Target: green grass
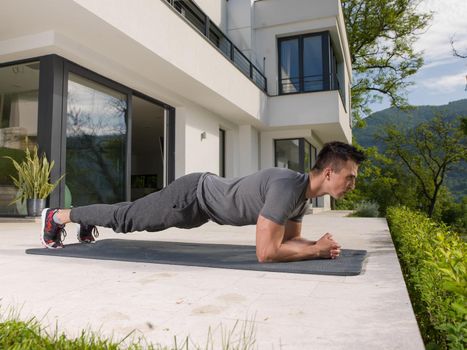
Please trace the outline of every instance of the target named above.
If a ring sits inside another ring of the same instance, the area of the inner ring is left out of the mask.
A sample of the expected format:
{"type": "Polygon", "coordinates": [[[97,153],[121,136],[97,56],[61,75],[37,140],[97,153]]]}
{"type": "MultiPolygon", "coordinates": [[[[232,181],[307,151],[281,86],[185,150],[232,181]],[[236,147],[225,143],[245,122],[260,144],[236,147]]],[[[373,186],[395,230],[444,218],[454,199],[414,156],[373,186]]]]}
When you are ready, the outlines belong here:
{"type": "Polygon", "coordinates": [[[10,313],[10,316],[0,322],[0,349],[19,350],[53,350],[57,349],[64,350],[114,350],[121,349],[138,350],[142,349],[155,350],[212,350],[216,349],[229,350],[249,350],[254,348],[256,342],[255,335],[254,320],[241,322],[237,321],[232,329],[225,329],[223,325],[220,325],[221,338],[221,343],[220,347],[215,344],[213,332],[209,328],[206,345],[202,346],[195,344],[187,337],[182,341],[174,337],[173,345],[165,346],[158,344],[155,345],[148,342],[142,336],[135,340],[135,336],[134,332],[119,340],[108,339],[99,336],[91,332],[81,331],[81,335],[76,338],[69,338],[63,332],[59,332],[58,327],[51,332],[44,328],[36,318],[32,318],[26,321],[20,320],[18,316],[10,313]]]}
{"type": "Polygon", "coordinates": [[[69,339],[63,334],[56,333],[52,334],[48,333],[39,325],[38,321],[33,318],[28,321],[8,320],[0,324],[0,349],[9,349],[13,350],[32,349],[40,350],[51,349],[73,350],[78,349],[119,349],[120,344],[93,336],[89,336],[83,333],[80,337],[73,339],[69,339]]]}

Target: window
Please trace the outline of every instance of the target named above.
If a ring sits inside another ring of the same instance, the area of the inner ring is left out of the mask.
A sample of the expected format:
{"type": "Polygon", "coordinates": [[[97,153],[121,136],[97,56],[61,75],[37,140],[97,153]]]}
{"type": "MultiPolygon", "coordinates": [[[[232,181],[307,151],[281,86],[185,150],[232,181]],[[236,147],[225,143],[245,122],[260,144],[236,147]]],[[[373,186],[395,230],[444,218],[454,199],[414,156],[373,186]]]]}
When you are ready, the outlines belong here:
{"type": "Polygon", "coordinates": [[[309,142],[303,138],[298,138],[294,139],[285,139],[275,140],[275,167],[285,168],[301,172],[309,172],[314,164],[313,151],[314,147],[309,142]]]}
{"type": "Polygon", "coordinates": [[[280,92],[281,94],[298,92],[301,90],[300,85],[300,72],[299,65],[300,67],[299,52],[299,39],[290,39],[286,40],[280,41],[280,92]]]}
{"type": "Polygon", "coordinates": [[[328,32],[296,36],[288,38],[282,38],[278,40],[279,56],[279,94],[301,93],[334,89],[338,89],[337,85],[337,63],[330,42],[330,37],[328,32]]]}
{"type": "Polygon", "coordinates": [[[38,112],[39,68],[39,62],[30,62],[0,67],[0,216],[9,216],[26,215],[26,208],[25,204],[8,205],[17,197],[17,190],[10,176],[16,176],[17,172],[10,160],[2,157],[8,156],[20,162],[24,159],[26,147],[26,138],[30,148],[37,144],[38,112]]]}
{"type": "Polygon", "coordinates": [[[303,37],[303,54],[302,52],[303,60],[303,91],[307,92],[312,91],[319,91],[324,89],[324,83],[323,52],[322,37],[320,36],[303,37]]]}

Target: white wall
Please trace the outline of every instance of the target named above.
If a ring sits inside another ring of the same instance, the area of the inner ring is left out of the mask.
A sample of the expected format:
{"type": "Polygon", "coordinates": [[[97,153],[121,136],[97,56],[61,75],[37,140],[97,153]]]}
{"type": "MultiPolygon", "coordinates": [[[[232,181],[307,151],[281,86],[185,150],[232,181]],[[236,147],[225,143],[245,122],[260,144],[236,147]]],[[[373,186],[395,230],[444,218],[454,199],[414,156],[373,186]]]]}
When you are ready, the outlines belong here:
{"type": "Polygon", "coordinates": [[[257,130],[250,125],[240,125],[239,128],[239,174],[237,175],[242,176],[247,175],[255,172],[259,170],[259,135],[257,130]]]}
{"type": "Polygon", "coordinates": [[[227,35],[240,50],[250,59],[254,56],[251,51],[254,46],[252,39],[252,7],[251,0],[235,0],[227,2],[227,35]]]}
{"type": "Polygon", "coordinates": [[[304,94],[300,94],[282,95],[269,98],[267,107],[268,121],[270,126],[280,126],[297,125],[314,124],[337,123],[339,120],[339,110],[340,98],[337,91],[321,91],[304,94]]]}
{"type": "Polygon", "coordinates": [[[208,171],[219,175],[219,128],[226,130],[226,176],[229,177],[237,176],[240,172],[238,160],[238,126],[196,105],[188,105],[176,108],[176,118],[175,123],[176,127],[175,162],[175,177],[177,178],[191,172],[203,172],[208,171]],[[205,133],[206,137],[202,139],[201,134],[205,133]]]}
{"type": "Polygon", "coordinates": [[[299,22],[328,17],[338,16],[340,3],[339,1],[321,0],[269,0],[265,1],[255,1],[254,4],[255,9],[254,13],[255,21],[255,27],[259,26],[263,27],[270,26],[275,26],[287,23],[299,22]]]}

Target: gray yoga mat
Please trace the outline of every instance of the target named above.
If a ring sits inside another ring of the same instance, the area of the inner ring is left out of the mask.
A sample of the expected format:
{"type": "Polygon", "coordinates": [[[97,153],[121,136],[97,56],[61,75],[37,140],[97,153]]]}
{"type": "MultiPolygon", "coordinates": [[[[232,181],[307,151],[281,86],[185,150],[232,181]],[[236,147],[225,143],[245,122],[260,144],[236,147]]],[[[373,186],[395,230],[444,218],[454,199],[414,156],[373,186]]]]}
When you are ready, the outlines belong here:
{"type": "Polygon", "coordinates": [[[261,264],[257,262],[254,246],[217,244],[171,242],[115,239],[104,239],[92,244],[71,244],[62,249],[47,249],[43,248],[27,249],[25,253],[30,254],[105,260],[111,260],[149,263],[206,267],[290,273],[351,276],[360,274],[363,262],[367,254],[366,250],[354,250],[342,249],[341,256],[336,259],[326,259],[279,263],[267,263],[261,264]]]}

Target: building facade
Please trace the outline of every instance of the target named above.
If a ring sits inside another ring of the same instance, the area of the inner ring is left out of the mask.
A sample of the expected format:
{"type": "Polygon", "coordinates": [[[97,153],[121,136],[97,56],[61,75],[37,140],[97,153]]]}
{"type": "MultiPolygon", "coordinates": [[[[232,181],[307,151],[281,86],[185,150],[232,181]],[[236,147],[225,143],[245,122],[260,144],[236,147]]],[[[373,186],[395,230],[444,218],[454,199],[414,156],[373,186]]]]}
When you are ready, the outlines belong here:
{"type": "MultiPolygon", "coordinates": [[[[67,174],[50,198],[50,206],[71,206],[132,200],[163,187],[175,179],[190,172],[207,171],[228,177],[244,176],[260,169],[276,166],[308,172],[323,144],[332,140],[351,142],[350,99],[351,64],[340,0],[99,0],[5,0],[0,13],[0,155],[21,159],[27,145],[36,145],[55,163],[51,179],[67,174]]],[[[23,205],[7,205],[17,194],[9,178],[15,171],[5,158],[0,158],[0,215],[23,215],[23,205]]],[[[314,206],[329,207],[329,198],[324,197],[314,202],[314,206]]]]}

